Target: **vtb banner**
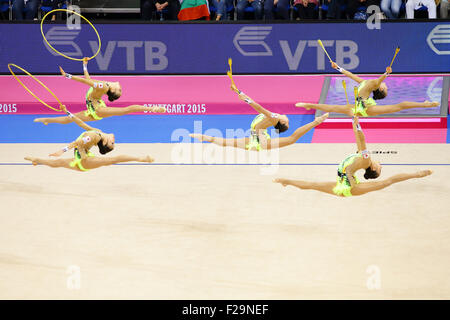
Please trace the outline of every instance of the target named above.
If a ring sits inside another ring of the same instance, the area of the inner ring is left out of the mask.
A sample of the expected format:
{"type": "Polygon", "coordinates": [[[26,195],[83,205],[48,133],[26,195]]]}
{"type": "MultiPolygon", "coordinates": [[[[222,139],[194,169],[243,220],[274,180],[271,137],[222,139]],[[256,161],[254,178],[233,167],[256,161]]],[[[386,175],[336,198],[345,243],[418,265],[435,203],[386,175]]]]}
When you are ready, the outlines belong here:
{"type": "MultiPolygon", "coordinates": [[[[392,68],[397,73],[443,73],[448,71],[450,66],[450,23],[436,21],[424,22],[380,23],[380,29],[371,29],[364,23],[302,23],[256,24],[96,24],[102,43],[100,52],[89,64],[90,73],[115,74],[225,74],[228,56],[232,58],[234,73],[259,74],[281,73],[285,74],[308,73],[329,73],[334,72],[316,39],[321,39],[332,59],[345,69],[360,73],[383,73],[390,62],[397,46],[402,48],[392,68]]],[[[7,64],[11,62],[20,65],[32,73],[58,73],[58,66],[62,66],[67,72],[82,73],[81,63],[66,59],[56,53],[42,40],[39,24],[5,24],[0,24],[0,73],[8,74],[7,64]]],[[[95,34],[87,24],[82,24],[80,29],[69,28],[63,24],[46,24],[44,30],[47,40],[58,51],[75,58],[90,57],[97,51],[99,43],[95,34]]]]}

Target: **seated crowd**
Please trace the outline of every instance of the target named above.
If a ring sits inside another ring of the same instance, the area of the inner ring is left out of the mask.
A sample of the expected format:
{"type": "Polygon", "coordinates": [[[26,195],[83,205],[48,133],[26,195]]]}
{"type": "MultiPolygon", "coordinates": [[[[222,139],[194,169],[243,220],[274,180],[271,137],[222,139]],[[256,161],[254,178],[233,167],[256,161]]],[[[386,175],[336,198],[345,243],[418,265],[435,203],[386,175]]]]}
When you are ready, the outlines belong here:
{"type": "MultiPolygon", "coordinates": [[[[447,19],[449,7],[448,0],[140,0],[140,15],[142,19],[150,21],[155,20],[276,20],[335,19],[364,20],[373,13],[377,13],[381,19],[393,19],[404,18],[408,19],[421,18],[433,19],[438,18],[447,19]],[[368,10],[369,6],[375,6],[368,10]]],[[[56,8],[67,8],[68,0],[0,0],[0,10],[4,19],[4,11],[12,10],[12,19],[17,20],[30,20],[37,19],[40,13],[45,13],[56,8]]],[[[52,19],[56,18],[55,14],[52,19]]]]}

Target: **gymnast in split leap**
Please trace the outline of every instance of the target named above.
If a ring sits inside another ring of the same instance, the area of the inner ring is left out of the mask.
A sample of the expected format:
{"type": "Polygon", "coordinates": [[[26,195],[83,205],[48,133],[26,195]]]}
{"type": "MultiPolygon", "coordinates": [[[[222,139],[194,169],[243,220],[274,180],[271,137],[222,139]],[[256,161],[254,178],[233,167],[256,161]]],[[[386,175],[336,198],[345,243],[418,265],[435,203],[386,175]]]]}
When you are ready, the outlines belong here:
{"type": "Polygon", "coordinates": [[[393,105],[377,105],[375,100],[379,100],[385,98],[389,92],[386,84],[384,81],[386,78],[392,71],[391,67],[386,67],[386,72],[377,79],[365,80],[362,79],[358,76],[338,66],[335,62],[331,62],[331,66],[359,84],[358,89],[358,94],[356,107],[349,104],[343,105],[314,104],[298,102],[295,107],[302,107],[308,109],[317,109],[326,112],[332,112],[344,114],[351,116],[355,115],[365,117],[398,112],[402,110],[414,108],[427,108],[439,106],[439,102],[431,102],[427,101],[423,102],[412,102],[406,101],[393,105]]]}
{"type": "MultiPolygon", "coordinates": [[[[133,105],[126,107],[108,107],[102,99],[104,95],[108,96],[109,101],[114,101],[120,98],[122,94],[122,88],[119,82],[111,82],[94,80],[90,78],[87,67],[88,59],[84,58],[83,63],[84,77],[74,76],[64,72],[64,70],[60,67],[61,74],[66,78],[80,82],[89,86],[90,87],[85,97],[87,110],[86,111],[77,113],[77,117],[83,121],[89,121],[100,120],[107,117],[124,115],[137,112],[152,112],[163,113],[166,111],[164,107],[148,107],[140,105],[133,105]]],[[[38,118],[33,121],[37,122],[41,122],[45,124],[52,123],[66,124],[71,123],[74,119],[67,116],[62,117],[38,118]]]]}
{"type": "Polygon", "coordinates": [[[383,189],[395,183],[415,178],[421,178],[429,175],[433,172],[430,170],[419,171],[415,173],[407,173],[397,174],[387,179],[370,182],[360,182],[354,174],[359,170],[365,170],[364,179],[377,179],[381,172],[381,167],[380,163],[371,159],[366,147],[364,134],[359,124],[358,117],[353,117],[353,129],[355,134],[358,152],[349,156],[340,163],[337,172],[337,182],[311,182],[299,180],[280,179],[275,179],[274,182],[286,186],[290,185],[302,189],[310,189],[338,196],[345,197],[356,196],[383,189]]]}
{"type": "Polygon", "coordinates": [[[295,130],[292,136],[272,139],[267,131],[268,128],[273,126],[279,132],[283,132],[289,129],[289,120],[287,116],[271,112],[254,101],[240,90],[233,84],[230,88],[238,94],[239,98],[247,103],[255,109],[259,113],[254,119],[251,124],[251,133],[250,137],[240,138],[231,138],[229,139],[209,136],[201,134],[190,134],[190,136],[199,140],[213,143],[217,145],[225,147],[229,146],[249,150],[261,151],[261,149],[272,149],[285,147],[294,143],[307,132],[320,124],[328,117],[328,113],[317,118],[313,121],[295,130]]]}
{"type": "Polygon", "coordinates": [[[49,155],[52,157],[59,157],[66,152],[73,149],[74,157],[70,159],[44,159],[33,157],[25,157],[25,160],[31,161],[33,165],[41,164],[56,168],[60,167],[80,171],[86,171],[93,169],[118,163],[134,161],[150,163],[154,161],[150,156],[139,157],[124,155],[120,155],[112,157],[96,157],[89,151],[93,146],[97,145],[99,152],[103,155],[113,150],[115,146],[115,136],[111,133],[105,133],[98,129],[89,126],[76,115],[68,112],[65,106],[62,106],[63,110],[67,112],[69,118],[86,131],[81,134],[76,140],[65,147],[49,155]]]}

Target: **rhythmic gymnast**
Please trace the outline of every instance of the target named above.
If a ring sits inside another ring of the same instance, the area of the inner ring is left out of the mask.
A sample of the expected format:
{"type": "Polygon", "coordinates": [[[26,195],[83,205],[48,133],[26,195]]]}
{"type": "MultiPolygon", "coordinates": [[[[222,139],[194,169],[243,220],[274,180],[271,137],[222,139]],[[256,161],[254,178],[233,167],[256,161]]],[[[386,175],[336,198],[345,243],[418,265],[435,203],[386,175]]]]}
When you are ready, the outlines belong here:
{"type": "Polygon", "coordinates": [[[354,116],[353,124],[353,128],[355,135],[357,144],[358,152],[347,157],[338,167],[338,173],[337,182],[309,182],[300,180],[278,179],[273,180],[275,183],[279,183],[285,186],[289,185],[297,187],[301,189],[311,189],[343,197],[356,196],[383,189],[395,183],[414,178],[421,178],[429,175],[433,172],[429,170],[420,171],[415,173],[403,174],[398,174],[383,180],[371,182],[364,182],[360,183],[355,175],[358,170],[365,169],[364,179],[375,179],[381,174],[381,164],[371,159],[366,147],[364,135],[359,124],[358,118],[354,116]]]}
{"type": "MultiPolygon", "coordinates": [[[[84,58],[83,62],[84,78],[65,73],[63,69],[60,67],[61,74],[66,78],[80,82],[89,86],[90,87],[86,95],[86,103],[87,111],[76,113],[77,117],[83,121],[89,121],[100,120],[107,117],[124,115],[137,112],[156,112],[163,113],[166,111],[164,107],[147,107],[140,105],[133,105],[126,107],[107,107],[105,103],[102,99],[103,95],[107,95],[110,102],[119,99],[122,94],[122,89],[120,83],[118,82],[97,81],[90,78],[87,67],[88,59],[84,58]]],[[[41,122],[45,124],[52,123],[68,124],[72,122],[74,119],[67,116],[62,117],[44,118],[38,118],[33,121],[37,122],[41,122]]]]}
{"type": "Polygon", "coordinates": [[[150,156],[142,157],[138,157],[123,155],[112,157],[96,157],[89,151],[93,146],[97,145],[101,154],[105,154],[113,150],[115,146],[115,138],[114,134],[105,133],[98,129],[89,126],[77,116],[67,111],[65,106],[62,106],[63,109],[74,122],[86,131],[81,134],[76,140],[60,150],[49,155],[49,156],[58,157],[72,149],[74,150],[74,159],[43,159],[32,157],[25,157],[25,160],[31,161],[33,165],[41,164],[56,168],[60,167],[80,171],[86,171],[93,169],[118,163],[134,161],[150,163],[154,161],[150,156]]]}
{"type": "Polygon", "coordinates": [[[405,109],[418,108],[424,108],[435,107],[439,105],[439,103],[426,101],[422,103],[405,101],[394,105],[382,105],[378,106],[375,101],[385,98],[387,96],[388,90],[386,83],[383,82],[392,71],[391,67],[386,67],[386,72],[377,79],[365,80],[362,79],[358,76],[338,66],[335,62],[331,61],[331,66],[359,84],[358,89],[358,94],[356,106],[356,114],[354,114],[355,106],[350,104],[344,105],[311,104],[300,102],[296,104],[296,107],[302,107],[309,110],[310,108],[321,110],[325,112],[332,112],[345,114],[349,116],[355,115],[365,117],[398,112],[405,109]],[[373,98],[369,96],[372,94],[373,98]]]}
{"type": "Polygon", "coordinates": [[[251,106],[259,113],[254,119],[251,124],[251,136],[238,139],[234,138],[230,139],[209,136],[201,134],[190,134],[190,136],[199,140],[213,143],[220,146],[230,146],[243,149],[260,151],[261,148],[266,149],[281,148],[293,144],[302,136],[307,132],[321,123],[328,117],[328,113],[317,118],[313,121],[297,129],[291,136],[275,139],[271,139],[270,135],[268,134],[267,129],[272,126],[281,133],[289,129],[289,120],[287,116],[271,112],[264,108],[242,92],[233,84],[230,88],[236,92],[241,100],[246,102],[251,106]]]}

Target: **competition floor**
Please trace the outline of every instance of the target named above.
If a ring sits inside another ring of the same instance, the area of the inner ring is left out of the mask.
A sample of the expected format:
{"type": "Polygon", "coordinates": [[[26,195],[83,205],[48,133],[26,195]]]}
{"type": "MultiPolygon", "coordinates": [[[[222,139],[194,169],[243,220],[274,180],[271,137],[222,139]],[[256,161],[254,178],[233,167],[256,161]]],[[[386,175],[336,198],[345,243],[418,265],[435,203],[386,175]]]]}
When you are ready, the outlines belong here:
{"type": "Polygon", "coordinates": [[[153,155],[157,161],[152,165],[124,165],[107,167],[85,173],[25,164],[24,154],[43,157],[59,148],[60,144],[16,144],[0,144],[0,299],[33,298],[79,299],[83,298],[208,299],[420,299],[450,299],[450,217],[448,208],[450,189],[450,144],[370,144],[370,150],[381,152],[372,156],[384,163],[382,177],[429,168],[435,172],[430,177],[403,182],[365,196],[343,199],[316,192],[283,187],[270,181],[277,176],[320,181],[335,180],[337,162],[356,150],[354,144],[296,144],[279,151],[280,165],[271,176],[258,165],[248,165],[247,161],[225,165],[171,165],[171,153],[179,144],[120,144],[112,154],[153,155]],[[74,266],[80,270],[80,289],[69,289],[67,284],[74,266]],[[376,270],[379,287],[367,286],[373,279],[376,270]]]}

